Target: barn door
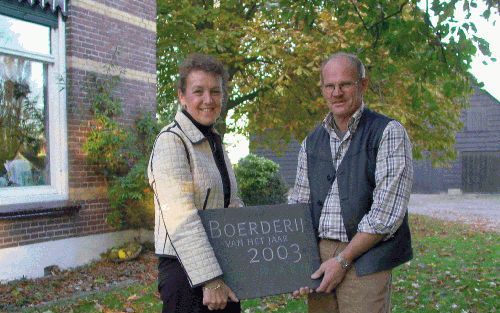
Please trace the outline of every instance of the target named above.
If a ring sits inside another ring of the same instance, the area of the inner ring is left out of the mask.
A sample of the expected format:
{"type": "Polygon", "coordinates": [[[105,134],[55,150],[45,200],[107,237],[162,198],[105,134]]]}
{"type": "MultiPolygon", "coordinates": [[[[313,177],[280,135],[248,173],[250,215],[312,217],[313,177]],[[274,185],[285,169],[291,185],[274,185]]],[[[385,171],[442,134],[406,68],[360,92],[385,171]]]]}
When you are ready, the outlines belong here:
{"type": "Polygon", "coordinates": [[[462,152],[462,190],[465,192],[492,193],[500,192],[500,151],[495,152],[462,152]]]}

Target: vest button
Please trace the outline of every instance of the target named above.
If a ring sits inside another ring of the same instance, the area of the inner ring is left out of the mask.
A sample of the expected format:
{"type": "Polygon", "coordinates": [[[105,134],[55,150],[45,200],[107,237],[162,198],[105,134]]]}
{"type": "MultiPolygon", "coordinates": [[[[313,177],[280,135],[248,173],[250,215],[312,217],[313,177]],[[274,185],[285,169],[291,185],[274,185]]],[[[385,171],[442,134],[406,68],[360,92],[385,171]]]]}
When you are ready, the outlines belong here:
{"type": "Polygon", "coordinates": [[[332,177],[329,173],[327,176],[327,180],[330,181],[332,180],[332,177]]]}
{"type": "Polygon", "coordinates": [[[317,203],[317,205],[322,206],[323,206],[323,202],[320,200],[318,200],[317,203]]]}

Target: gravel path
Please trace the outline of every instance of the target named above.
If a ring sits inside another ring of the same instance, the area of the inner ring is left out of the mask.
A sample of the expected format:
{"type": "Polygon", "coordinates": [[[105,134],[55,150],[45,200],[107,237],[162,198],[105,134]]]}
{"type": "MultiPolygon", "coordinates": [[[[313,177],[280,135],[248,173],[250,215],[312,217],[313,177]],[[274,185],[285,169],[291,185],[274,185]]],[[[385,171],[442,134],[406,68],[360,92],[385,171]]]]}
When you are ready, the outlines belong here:
{"type": "Polygon", "coordinates": [[[412,194],[410,198],[409,208],[409,212],[426,215],[441,219],[461,222],[474,225],[484,229],[500,232],[500,194],[464,194],[460,195],[438,194],[412,194]]]}

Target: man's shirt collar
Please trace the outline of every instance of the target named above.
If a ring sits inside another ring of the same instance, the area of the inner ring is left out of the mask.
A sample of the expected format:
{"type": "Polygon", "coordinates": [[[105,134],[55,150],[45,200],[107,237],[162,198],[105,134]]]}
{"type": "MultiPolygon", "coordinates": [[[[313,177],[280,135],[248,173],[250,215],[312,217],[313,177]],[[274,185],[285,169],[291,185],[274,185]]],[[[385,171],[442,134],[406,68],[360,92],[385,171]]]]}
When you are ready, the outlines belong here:
{"type": "MultiPolygon", "coordinates": [[[[350,134],[354,133],[359,123],[359,121],[365,108],[365,106],[364,102],[363,102],[359,109],[354,113],[350,120],[348,124],[348,130],[350,134]]],[[[329,112],[323,121],[323,126],[330,132],[334,132],[333,126],[334,124],[334,120],[333,113],[329,112]]]]}

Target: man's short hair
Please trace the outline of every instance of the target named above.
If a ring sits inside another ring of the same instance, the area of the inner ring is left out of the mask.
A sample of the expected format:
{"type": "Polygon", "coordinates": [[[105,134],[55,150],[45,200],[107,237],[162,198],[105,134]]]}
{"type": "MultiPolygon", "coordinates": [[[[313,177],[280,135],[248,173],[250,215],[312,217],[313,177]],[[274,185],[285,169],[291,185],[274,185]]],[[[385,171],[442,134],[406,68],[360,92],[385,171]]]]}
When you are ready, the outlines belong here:
{"type": "Polygon", "coordinates": [[[344,58],[348,60],[356,69],[358,75],[358,79],[362,79],[366,77],[366,74],[364,65],[358,57],[354,54],[342,52],[338,52],[331,55],[326,59],[322,62],[320,70],[320,79],[322,83],[323,81],[322,72],[327,63],[328,63],[332,60],[340,58],[344,58]]]}

